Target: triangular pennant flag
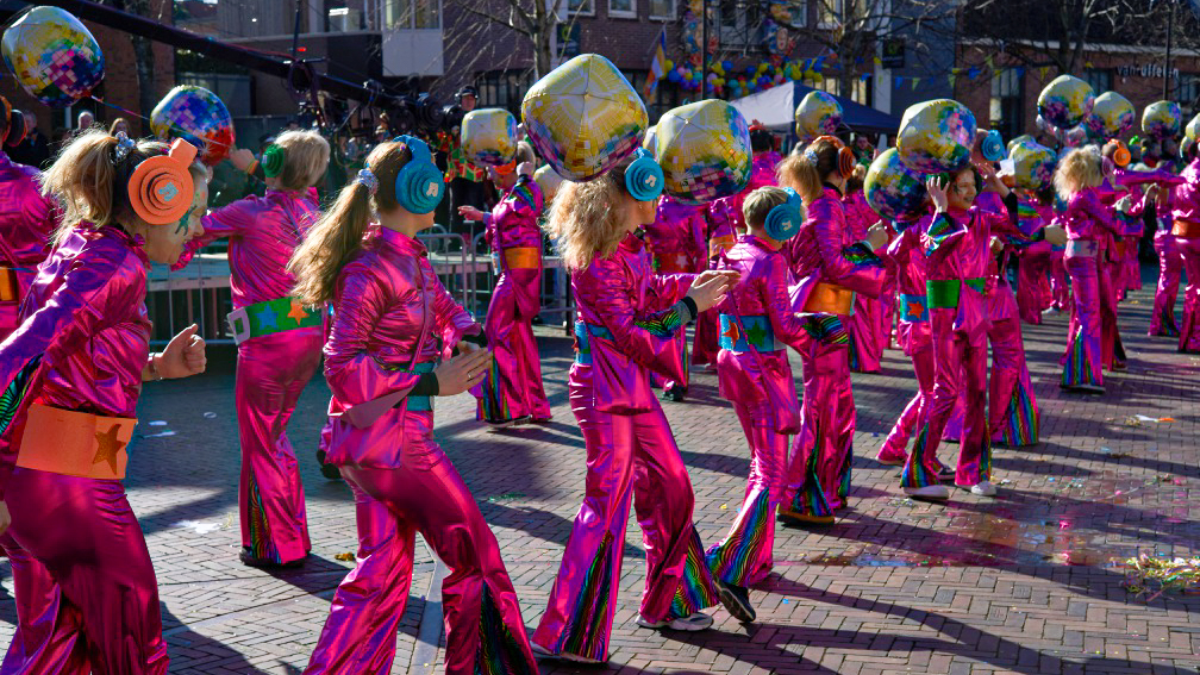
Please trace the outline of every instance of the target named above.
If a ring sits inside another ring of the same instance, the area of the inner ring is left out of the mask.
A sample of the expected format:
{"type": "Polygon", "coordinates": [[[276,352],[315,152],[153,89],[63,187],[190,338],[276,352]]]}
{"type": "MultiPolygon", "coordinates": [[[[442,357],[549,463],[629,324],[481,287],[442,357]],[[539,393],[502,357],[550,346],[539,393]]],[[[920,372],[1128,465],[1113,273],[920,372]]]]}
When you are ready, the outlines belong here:
{"type": "Polygon", "coordinates": [[[914,77],[912,83],[912,89],[914,92],[919,83],[921,78],[917,77],[914,77]]]}
{"type": "Polygon", "coordinates": [[[990,70],[995,70],[993,63],[992,57],[990,54],[985,57],[985,63],[989,71],[990,70]]]}
{"type": "Polygon", "coordinates": [[[1049,68],[1045,66],[1040,68],[1039,69],[1039,78],[1043,81],[1045,80],[1049,68]]]}

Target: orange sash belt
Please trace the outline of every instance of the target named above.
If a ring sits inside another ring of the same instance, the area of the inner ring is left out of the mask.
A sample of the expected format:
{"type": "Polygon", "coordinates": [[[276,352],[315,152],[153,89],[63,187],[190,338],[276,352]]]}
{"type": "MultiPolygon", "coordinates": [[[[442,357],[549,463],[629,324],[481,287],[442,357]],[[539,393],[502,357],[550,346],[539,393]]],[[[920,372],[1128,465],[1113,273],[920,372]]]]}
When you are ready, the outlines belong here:
{"type": "Polygon", "coordinates": [[[844,315],[850,315],[853,309],[854,297],[854,292],[837,284],[826,282],[818,282],[808,298],[802,311],[814,313],[820,312],[844,315]]]}
{"type": "Polygon", "coordinates": [[[736,236],[732,235],[724,235],[711,238],[709,242],[709,257],[717,256],[720,252],[730,250],[737,242],[736,236]]]}
{"type": "Polygon", "coordinates": [[[19,288],[15,271],[10,268],[0,267],[0,302],[16,302],[19,298],[19,288]]]}
{"type": "Polygon", "coordinates": [[[536,269],[540,267],[541,261],[541,251],[536,247],[516,247],[503,250],[507,269],[536,269]]]}
{"type": "Polygon", "coordinates": [[[126,449],[138,420],[131,418],[106,417],[62,409],[35,403],[30,406],[21,441],[16,466],[65,475],[99,479],[124,479],[128,458],[126,449]]]}
{"type": "Polygon", "coordinates": [[[1200,238],[1200,223],[1193,222],[1189,221],[1175,220],[1171,232],[1173,236],[1184,238],[1200,238]]]}

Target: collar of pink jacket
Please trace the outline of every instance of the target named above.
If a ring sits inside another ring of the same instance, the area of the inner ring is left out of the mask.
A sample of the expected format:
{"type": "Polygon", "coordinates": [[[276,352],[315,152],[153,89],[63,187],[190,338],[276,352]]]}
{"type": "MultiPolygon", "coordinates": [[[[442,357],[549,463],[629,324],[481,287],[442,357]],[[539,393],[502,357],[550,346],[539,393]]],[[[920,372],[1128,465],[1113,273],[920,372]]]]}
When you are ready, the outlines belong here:
{"type": "Polygon", "coordinates": [[[427,249],[421,242],[398,231],[385,227],[379,227],[376,236],[381,243],[401,254],[419,256],[427,256],[427,249]]]}

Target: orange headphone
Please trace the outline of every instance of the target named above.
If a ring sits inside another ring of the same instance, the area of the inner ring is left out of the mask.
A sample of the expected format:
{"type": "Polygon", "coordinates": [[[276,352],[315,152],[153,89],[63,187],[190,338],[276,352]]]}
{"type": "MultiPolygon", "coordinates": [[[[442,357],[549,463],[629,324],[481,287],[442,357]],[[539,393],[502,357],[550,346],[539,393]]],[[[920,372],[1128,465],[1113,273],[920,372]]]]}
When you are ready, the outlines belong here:
{"type": "Polygon", "coordinates": [[[1108,142],[1106,146],[1115,146],[1111,159],[1117,167],[1123,168],[1129,164],[1132,158],[1131,153],[1125,144],[1119,140],[1115,139],[1108,142]]]}
{"type": "Polygon", "coordinates": [[[13,108],[7,98],[0,96],[0,107],[2,110],[3,118],[7,124],[7,132],[3,142],[9,147],[14,147],[20,144],[24,139],[26,135],[26,130],[24,118],[24,114],[20,110],[13,108]]]}
{"type": "Polygon", "coordinates": [[[171,145],[169,154],[151,157],[141,162],[135,169],[129,180],[128,187],[129,201],[136,214],[150,225],[163,225],[179,221],[191,207],[193,199],[194,183],[189,168],[196,158],[197,148],[183,139],[176,139],[171,145]]]}
{"type": "Polygon", "coordinates": [[[850,149],[839,137],[828,135],[815,138],[813,143],[823,140],[830,142],[839,148],[838,152],[837,165],[838,171],[841,177],[847,179],[853,176],[857,161],[852,149],[850,149]]]}

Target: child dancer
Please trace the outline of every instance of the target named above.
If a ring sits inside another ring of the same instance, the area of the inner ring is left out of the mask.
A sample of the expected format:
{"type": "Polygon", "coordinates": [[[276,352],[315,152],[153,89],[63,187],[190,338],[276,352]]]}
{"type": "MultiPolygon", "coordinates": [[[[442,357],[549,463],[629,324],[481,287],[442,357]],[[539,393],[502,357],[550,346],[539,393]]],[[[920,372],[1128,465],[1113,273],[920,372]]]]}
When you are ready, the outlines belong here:
{"type": "Polygon", "coordinates": [[[807,208],[807,218],[798,235],[792,238],[785,248],[792,279],[799,283],[793,294],[794,308],[808,315],[813,328],[811,345],[802,353],[804,390],[801,412],[802,425],[793,445],[784,504],[778,513],[787,521],[832,524],[834,510],[845,506],[849,487],[855,412],[847,352],[848,338],[844,327],[852,309],[855,291],[878,297],[885,279],[885,267],[873,251],[887,242],[883,228],[872,228],[869,241],[854,241],[847,226],[842,201],[846,180],[854,173],[855,156],[840,140],[827,136],[818,138],[800,154],[792,154],[779,166],[780,185],[797,189],[807,208]]]}
{"type": "Polygon", "coordinates": [[[1153,309],[1148,334],[1152,337],[1178,337],[1179,331],[1175,317],[1175,306],[1180,284],[1180,275],[1182,268],[1182,257],[1172,232],[1172,210],[1171,197],[1174,190],[1159,190],[1153,203],[1153,219],[1155,226],[1153,245],[1158,258],[1160,275],[1156,286],[1153,309]]]}
{"type": "Polygon", "coordinates": [[[687,321],[720,299],[735,275],[713,271],[697,275],[653,275],[636,229],[655,220],[655,205],[663,186],[662,168],[642,149],[596,180],[565,185],[557,198],[548,226],[570,271],[578,309],[576,328],[578,354],[569,376],[569,398],[587,447],[586,491],[544,614],[533,637],[535,649],[568,660],[596,663],[606,661],[621,572],[629,505],[632,496],[647,548],[646,584],[637,623],[645,627],[695,631],[710,627],[713,618],[699,610],[717,603],[717,596],[692,519],[694,498],[689,478],[665,416],[649,384],[650,369],[679,380],[683,367],[679,346],[687,321]],[[669,309],[651,314],[642,306],[648,293],[677,300],[669,309]]]}
{"type": "MultiPolygon", "coordinates": [[[[19,323],[19,306],[34,278],[34,270],[47,256],[49,240],[56,223],[57,205],[51,196],[42,196],[37,182],[40,174],[37,169],[13,162],[6,153],[0,150],[0,193],[5,197],[0,202],[0,341],[13,332],[19,323]]],[[[24,113],[11,107],[6,98],[0,96],[0,138],[9,148],[20,142],[24,135],[24,113]]]]}
{"type": "Polygon", "coordinates": [[[321,308],[305,307],[290,294],[295,282],[285,266],[306,232],[320,215],[315,185],[323,179],[329,157],[329,144],[315,131],[292,131],[281,134],[265,152],[261,164],[268,186],[266,197],[250,196],[208,214],[204,219],[204,234],[191,242],[176,268],[186,266],[195,251],[220,238],[228,238],[234,312],[228,317],[239,348],[235,392],[242,462],[239,501],[243,564],[259,567],[293,567],[302,564],[311,549],[302,486],[294,453],[286,434],[287,424],[302,392],[319,365],[323,340],[321,308]]]}
{"type": "Polygon", "coordinates": [[[717,360],[720,394],[732,402],[750,447],[752,461],[744,500],[728,536],[707,552],[707,562],[723,594],[732,594],[735,607],[746,610],[738,618],[749,623],[755,618],[746,587],[765,579],[773,567],[774,514],[783,497],[787,467],[789,434],[799,430],[799,409],[786,349],[789,344],[801,351],[807,350],[806,322],[793,313],[789,297],[787,261],[778,249],[798,232],[804,218],[803,202],[797,193],[773,187],[762,187],[749,194],[742,207],[749,232],[723,257],[719,268],[740,272],[740,283],[718,304],[722,349],[717,360]]]}
{"type": "MultiPolygon", "coordinates": [[[[1019,250],[1018,275],[1016,293],[1019,316],[1023,322],[1033,325],[1041,325],[1041,313],[1052,306],[1053,292],[1049,275],[1056,255],[1062,256],[1049,242],[1041,241],[1029,245],[1019,250]]],[[[1021,191],[1018,206],[1018,217],[1023,222],[1037,220],[1043,223],[1052,223],[1054,218],[1054,192],[1052,184],[1035,191],[1021,191]]]]}
{"type": "Polygon", "coordinates": [[[306,673],[389,673],[392,667],[397,630],[409,594],[416,533],[420,533],[451,571],[443,584],[447,637],[445,671],[452,675],[536,672],[515,593],[500,556],[498,545],[461,477],[433,438],[433,397],[458,394],[479,383],[489,367],[490,353],[464,338],[481,334],[481,329],[441,285],[416,234],[433,225],[434,212],[444,193],[444,181],[423,141],[405,136],[376,146],[356,180],[343,189],[335,205],[311,230],[287,267],[297,278],[296,295],[307,305],[333,304],[333,326],[325,350],[325,373],[331,389],[332,436],[327,459],[339,467],[355,495],[359,541],[358,564],[340,585],[306,673]],[[380,228],[364,241],[373,212],[380,228]],[[455,348],[461,355],[441,362],[455,348]]]}
{"type": "MultiPolygon", "coordinates": [[[[958,399],[960,387],[965,386],[963,430],[954,483],[971,489],[974,494],[989,496],[997,492],[990,481],[991,438],[986,417],[987,375],[986,339],[989,322],[986,273],[992,261],[990,250],[992,232],[1026,239],[1015,223],[1015,203],[999,207],[1009,214],[988,210],[974,203],[982,180],[973,165],[952,174],[949,184],[937,176],[930,179],[926,186],[937,209],[922,238],[922,246],[927,257],[926,288],[936,369],[933,396],[911,454],[900,479],[906,495],[928,499],[948,499],[949,492],[928,469],[926,457],[935,453],[958,399]]],[[[993,172],[987,177],[989,190],[1005,198],[1009,191],[993,172]]]]}
{"type": "Polygon", "coordinates": [[[538,223],[543,207],[543,195],[533,176],[534,153],[531,146],[521,142],[516,158],[509,165],[489,170],[491,181],[504,195],[491,213],[484,213],[472,206],[460,206],[459,211],[466,221],[484,221],[487,241],[499,260],[498,279],[487,312],[484,331],[495,356],[479,392],[478,418],[497,429],[517,424],[548,421],[552,416],[543,388],[539,354],[531,323],[540,311],[542,274],[542,233],[538,223]]]}
{"type": "MultiPolygon", "coordinates": [[[[850,340],[849,352],[850,368],[853,372],[870,373],[880,373],[882,353],[887,343],[881,329],[882,304],[880,300],[863,294],[857,294],[854,301],[854,310],[846,326],[850,340]]],[[[853,174],[847,181],[843,204],[847,226],[853,239],[859,241],[866,239],[868,230],[881,220],[867,203],[862,189],[867,168],[858,163],[853,174]]]]}
{"type": "Polygon", "coordinates": [[[1173,221],[1171,233],[1180,256],[1187,276],[1187,285],[1185,289],[1183,315],[1179,333],[1178,350],[1182,352],[1200,352],[1200,157],[1195,157],[1179,175],[1184,182],[1172,190],[1172,213],[1173,221]]]}
{"type": "MultiPolygon", "coordinates": [[[[1100,152],[1094,145],[1070,151],[1061,159],[1055,172],[1054,181],[1060,198],[1067,203],[1066,209],[1058,218],[1067,231],[1068,240],[1063,264],[1070,275],[1074,301],[1074,310],[1070,324],[1061,387],[1091,393],[1104,392],[1102,368],[1103,361],[1101,315],[1102,292],[1101,275],[1098,259],[1103,238],[1124,233],[1124,227],[1101,202],[1097,189],[1105,180],[1100,152]]],[[[1128,208],[1128,201],[1124,198],[1119,204],[1121,212],[1128,208]]]]}
{"type": "MultiPolygon", "coordinates": [[[[705,207],[688,205],[668,196],[663,196],[658,203],[656,221],[644,228],[644,242],[652,257],[652,263],[656,274],[688,274],[701,272],[709,267],[705,237],[707,225],[704,215],[705,207]]],[[[685,368],[683,381],[669,380],[658,374],[652,374],[655,386],[662,386],[664,399],[680,402],[686,397],[690,369],[685,368]]],[[[703,365],[713,361],[709,355],[694,357],[692,365],[703,365]]],[[[703,332],[697,327],[695,338],[695,350],[701,352],[707,351],[699,342],[703,332]]],[[[714,321],[711,313],[704,313],[697,320],[697,325],[703,320],[714,321]]],[[[680,347],[686,350],[686,341],[680,347]]]]}
{"type": "Polygon", "coordinates": [[[204,343],[194,325],[179,333],[160,354],[149,353],[150,326],[144,303],[150,262],[174,263],[188,240],[202,232],[199,216],[207,199],[205,167],[193,164],[196,148],[177,140],[167,156],[165,144],[134,141],[93,129],[73,139],[41,178],[43,195],[60,197],[65,209],[55,245],[29,290],[20,327],[0,345],[0,385],[6,393],[0,412],[0,532],[12,525],[0,540],[12,564],[19,624],[0,670],[7,673],[103,672],[139,675],[167,673],[168,658],[153,567],[141,530],[125,496],[123,481],[143,381],[188,377],[205,369],[204,343]]]}

